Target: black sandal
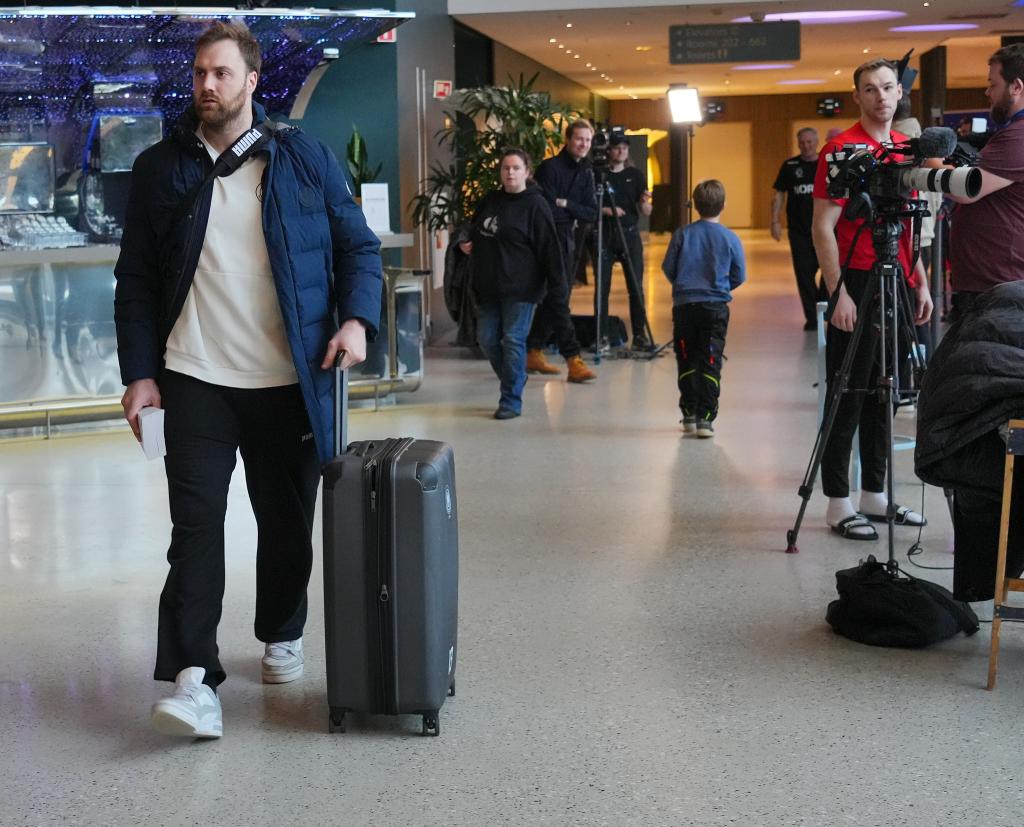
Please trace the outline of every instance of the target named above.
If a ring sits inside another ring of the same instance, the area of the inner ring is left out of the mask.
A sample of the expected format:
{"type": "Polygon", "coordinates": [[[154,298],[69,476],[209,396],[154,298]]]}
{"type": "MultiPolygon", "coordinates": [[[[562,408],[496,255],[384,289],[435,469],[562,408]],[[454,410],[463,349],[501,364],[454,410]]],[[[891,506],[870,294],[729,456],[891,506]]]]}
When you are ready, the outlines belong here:
{"type": "MultiPolygon", "coordinates": [[[[915,527],[922,527],[927,525],[927,519],[908,507],[897,505],[896,508],[893,521],[895,525],[915,527]],[[914,519],[919,518],[920,522],[909,520],[910,515],[914,515],[914,519]]],[[[863,514],[867,519],[873,522],[883,523],[887,522],[887,515],[871,514],[863,514]]]]}
{"type": "Polygon", "coordinates": [[[878,534],[874,527],[865,515],[856,514],[843,519],[834,526],[830,526],[832,532],[837,534],[846,539],[866,541],[873,541],[878,540],[878,534]],[[861,528],[870,528],[871,532],[867,534],[853,531],[861,528]]]}

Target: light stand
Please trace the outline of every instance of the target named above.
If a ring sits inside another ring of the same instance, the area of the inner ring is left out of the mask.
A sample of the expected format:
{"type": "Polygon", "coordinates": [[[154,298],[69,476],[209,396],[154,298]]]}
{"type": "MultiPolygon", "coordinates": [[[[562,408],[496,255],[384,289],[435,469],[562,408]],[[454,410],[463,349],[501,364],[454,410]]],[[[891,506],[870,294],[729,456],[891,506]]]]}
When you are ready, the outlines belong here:
{"type": "Polygon", "coordinates": [[[696,125],[703,123],[703,113],[698,90],[683,84],[674,84],[667,91],[672,123],[687,126],[687,167],[685,181],[679,181],[675,170],[673,176],[680,192],[685,193],[686,203],[686,224],[692,223],[692,201],[691,194],[693,183],[693,144],[696,125]]]}

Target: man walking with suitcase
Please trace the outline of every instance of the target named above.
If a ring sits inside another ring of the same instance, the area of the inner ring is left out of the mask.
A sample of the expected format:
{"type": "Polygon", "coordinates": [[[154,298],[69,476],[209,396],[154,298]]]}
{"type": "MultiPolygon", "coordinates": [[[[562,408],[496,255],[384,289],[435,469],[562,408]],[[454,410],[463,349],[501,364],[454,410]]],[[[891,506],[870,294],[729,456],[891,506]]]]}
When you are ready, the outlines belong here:
{"type": "Polygon", "coordinates": [[[193,105],[164,140],[142,153],[135,164],[116,278],[115,310],[125,418],[139,437],[139,413],[145,406],[165,409],[166,472],[173,529],[167,556],[170,568],[160,600],[156,680],[175,681],[175,692],[153,706],[152,723],[163,734],[219,738],[223,722],[216,688],[226,677],[215,642],[224,589],[224,520],[229,482],[240,450],[258,530],[255,635],[266,644],[261,668],[264,682],[281,683],[297,679],[303,671],[302,636],[307,610],[306,592],[312,564],[312,526],[321,465],[333,456],[332,366],[341,350],[345,367],[362,361],[379,319],[381,287],[379,241],[368,228],[333,155],[321,144],[297,129],[269,124],[262,107],[252,101],[261,65],[260,46],[244,26],[217,22],[198,39],[193,70],[193,105]]]}

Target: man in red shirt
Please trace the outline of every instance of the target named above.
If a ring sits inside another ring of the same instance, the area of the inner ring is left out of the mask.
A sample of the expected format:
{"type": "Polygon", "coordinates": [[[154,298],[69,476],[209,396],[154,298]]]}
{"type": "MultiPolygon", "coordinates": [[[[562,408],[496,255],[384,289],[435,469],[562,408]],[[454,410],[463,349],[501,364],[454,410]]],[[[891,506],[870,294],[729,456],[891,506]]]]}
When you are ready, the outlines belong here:
{"type": "Polygon", "coordinates": [[[982,172],[982,188],[975,198],[953,198],[959,205],[954,212],[951,233],[951,275],[954,309],[958,315],[966,311],[978,295],[999,284],[1024,279],[1024,44],[1014,44],[997,50],[989,60],[989,77],[986,91],[997,130],[981,151],[978,164],[982,172]]]}
{"type": "MultiPolygon", "coordinates": [[[[870,226],[864,228],[853,247],[854,237],[863,220],[851,221],[843,215],[846,199],[830,199],[827,192],[828,155],[846,144],[863,144],[872,148],[905,140],[904,135],[890,131],[892,121],[902,90],[894,62],[875,59],[855,69],[853,99],[861,109],[860,121],[828,142],[820,153],[814,192],[813,236],[815,249],[829,294],[839,291],[827,332],[826,349],[829,399],[837,370],[842,365],[857,318],[858,303],[866,290],[877,290],[882,282],[870,273],[876,260],[870,226]],[[854,246],[842,287],[839,283],[841,266],[854,246]]],[[[885,521],[888,502],[884,488],[888,447],[885,426],[887,414],[882,397],[852,390],[843,395],[821,462],[822,488],[828,502],[826,521],[833,531],[848,539],[875,540],[879,536],[871,522],[885,521]],[[862,489],[859,512],[853,508],[849,495],[848,472],[853,435],[859,426],[862,469],[862,489]]],[[[932,303],[920,260],[911,274],[909,221],[900,240],[900,261],[915,303],[913,323],[922,325],[931,317],[932,303]]],[[[865,329],[852,365],[848,388],[869,389],[877,387],[879,339],[872,325],[865,329]]],[[[923,526],[925,518],[907,508],[897,507],[896,524],[923,526]]]]}

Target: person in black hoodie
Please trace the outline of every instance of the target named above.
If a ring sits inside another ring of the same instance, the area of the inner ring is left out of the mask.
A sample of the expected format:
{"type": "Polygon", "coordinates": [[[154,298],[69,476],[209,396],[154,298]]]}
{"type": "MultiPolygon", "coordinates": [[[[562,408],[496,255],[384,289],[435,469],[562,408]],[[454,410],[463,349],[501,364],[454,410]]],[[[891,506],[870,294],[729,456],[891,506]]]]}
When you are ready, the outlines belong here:
{"type": "Polygon", "coordinates": [[[536,171],[536,180],[551,207],[566,269],[566,283],[563,300],[555,301],[555,295],[548,295],[538,310],[528,340],[527,370],[532,373],[559,374],[559,369],[545,360],[543,350],[553,336],[567,364],[569,382],[581,383],[596,379],[596,374],[583,361],[570,314],[569,299],[575,274],[573,268],[575,263],[574,236],[576,224],[597,222],[598,214],[593,170],[587,158],[593,137],[593,127],[587,120],[576,120],[566,128],[566,145],[557,155],[542,162],[536,171]]]}
{"type": "Polygon", "coordinates": [[[472,220],[469,240],[459,245],[463,253],[471,256],[474,295],[478,306],[477,339],[500,381],[500,401],[493,418],[503,420],[518,417],[521,413],[523,388],[526,381],[526,340],[537,305],[547,293],[557,300],[566,301],[564,265],[551,210],[540,187],[529,181],[530,163],[528,154],[518,148],[503,151],[500,163],[501,188],[488,194],[479,205],[472,220]]]}

